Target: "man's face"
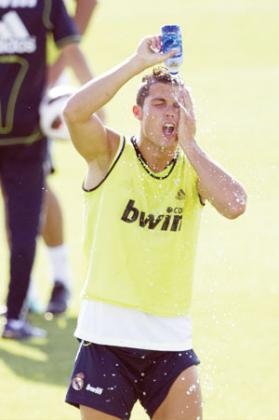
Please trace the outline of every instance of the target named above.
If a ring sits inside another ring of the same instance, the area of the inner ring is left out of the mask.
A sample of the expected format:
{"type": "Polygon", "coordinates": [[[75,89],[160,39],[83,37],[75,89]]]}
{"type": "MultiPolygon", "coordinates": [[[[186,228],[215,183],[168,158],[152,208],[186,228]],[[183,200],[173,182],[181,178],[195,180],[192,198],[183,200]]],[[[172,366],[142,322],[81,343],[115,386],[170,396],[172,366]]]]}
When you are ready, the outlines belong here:
{"type": "Polygon", "coordinates": [[[172,85],[158,82],[150,86],[149,94],[145,99],[143,106],[140,113],[141,131],[142,136],[154,144],[161,147],[168,148],[172,148],[177,145],[178,129],[180,109],[177,99],[179,92],[179,87],[176,85],[172,85]]]}

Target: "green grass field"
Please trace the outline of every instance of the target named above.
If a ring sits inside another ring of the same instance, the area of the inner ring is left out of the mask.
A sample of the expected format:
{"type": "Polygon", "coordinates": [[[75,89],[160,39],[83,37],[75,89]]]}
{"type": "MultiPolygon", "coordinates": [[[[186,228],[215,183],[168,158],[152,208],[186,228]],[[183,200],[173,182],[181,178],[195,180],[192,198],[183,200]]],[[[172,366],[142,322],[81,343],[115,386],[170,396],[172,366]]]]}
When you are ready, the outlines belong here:
{"type": "MultiPolygon", "coordinates": [[[[144,35],[158,32],[162,24],[178,22],[183,29],[185,58],[183,68],[184,79],[192,87],[198,122],[198,140],[204,149],[244,184],[249,196],[247,213],[236,221],[225,220],[208,205],[204,211],[198,253],[192,311],[194,327],[194,347],[202,362],[200,369],[204,401],[204,420],[279,420],[279,367],[279,303],[278,222],[279,200],[277,196],[279,154],[278,137],[279,60],[277,42],[279,38],[279,4],[277,0],[175,0],[102,1],[83,46],[96,73],[104,71],[130,54],[144,35]]],[[[49,322],[38,316],[32,321],[48,330],[49,337],[43,341],[14,342],[0,340],[0,420],[69,420],[80,419],[78,411],[64,404],[63,400],[77,345],[72,337],[79,305],[79,291],[82,283],[80,261],[82,197],[80,187],[85,169],[84,163],[69,144],[57,143],[54,148],[55,159],[58,172],[50,181],[61,198],[65,214],[65,226],[75,280],[75,291],[70,310],[66,318],[49,322]]],[[[139,78],[129,83],[107,108],[108,123],[117,130],[129,134],[137,131],[137,125],[130,111],[139,78]]],[[[47,255],[40,241],[38,248],[35,270],[35,276],[41,289],[42,300],[46,301],[50,290],[47,255]]],[[[8,267],[1,206],[0,256],[1,272],[1,302],[5,298],[8,267]]],[[[136,406],[131,420],[143,420],[148,419],[141,407],[136,406]]]]}

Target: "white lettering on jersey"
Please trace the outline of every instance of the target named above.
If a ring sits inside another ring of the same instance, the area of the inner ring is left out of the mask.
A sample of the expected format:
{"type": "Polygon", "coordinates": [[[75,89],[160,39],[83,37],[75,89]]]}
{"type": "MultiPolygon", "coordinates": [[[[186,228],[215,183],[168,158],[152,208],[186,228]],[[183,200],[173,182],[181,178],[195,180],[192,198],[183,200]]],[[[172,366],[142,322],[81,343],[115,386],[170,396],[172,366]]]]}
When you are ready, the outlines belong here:
{"type": "Polygon", "coordinates": [[[11,54],[20,53],[18,54],[28,53],[30,54],[36,51],[36,38],[30,35],[27,29],[17,13],[14,11],[10,11],[3,16],[0,22],[0,54],[11,54]]]}
{"type": "Polygon", "coordinates": [[[38,0],[0,0],[0,8],[5,8],[12,7],[17,8],[15,7],[22,8],[31,8],[36,7],[37,3],[38,0]]]}

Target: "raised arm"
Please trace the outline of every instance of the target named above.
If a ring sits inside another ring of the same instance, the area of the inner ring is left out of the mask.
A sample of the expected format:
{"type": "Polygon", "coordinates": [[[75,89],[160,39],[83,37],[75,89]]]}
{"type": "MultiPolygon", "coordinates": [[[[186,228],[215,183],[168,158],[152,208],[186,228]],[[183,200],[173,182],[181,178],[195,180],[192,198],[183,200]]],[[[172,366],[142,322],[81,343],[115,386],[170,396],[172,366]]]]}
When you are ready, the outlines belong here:
{"type": "Polygon", "coordinates": [[[109,101],[110,101],[122,86],[133,77],[145,69],[162,61],[174,54],[176,51],[166,54],[159,53],[161,45],[161,36],[145,37],[133,55],[121,64],[105,74],[89,82],[76,93],[69,101],[64,111],[64,116],[70,131],[73,143],[81,155],[89,162],[96,160],[103,169],[107,169],[114,155],[119,144],[119,136],[115,133],[105,127],[98,117],[94,114],[109,101]]]}
{"type": "Polygon", "coordinates": [[[198,189],[199,193],[204,200],[208,200],[222,215],[230,219],[234,219],[240,215],[245,211],[247,196],[242,186],[230,175],[209,157],[199,146],[195,140],[196,125],[192,102],[189,92],[184,87],[182,90],[180,100],[179,142],[187,157],[197,173],[198,177],[198,189]]]}

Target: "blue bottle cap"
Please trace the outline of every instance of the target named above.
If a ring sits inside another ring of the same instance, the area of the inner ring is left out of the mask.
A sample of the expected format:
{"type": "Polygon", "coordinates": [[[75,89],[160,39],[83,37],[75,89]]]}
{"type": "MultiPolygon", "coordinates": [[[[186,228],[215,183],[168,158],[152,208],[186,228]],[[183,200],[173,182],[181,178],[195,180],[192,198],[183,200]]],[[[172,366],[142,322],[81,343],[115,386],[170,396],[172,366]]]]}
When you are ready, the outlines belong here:
{"type": "Polygon", "coordinates": [[[180,26],[178,25],[165,25],[161,27],[162,32],[179,32],[180,30],[180,26]]]}

